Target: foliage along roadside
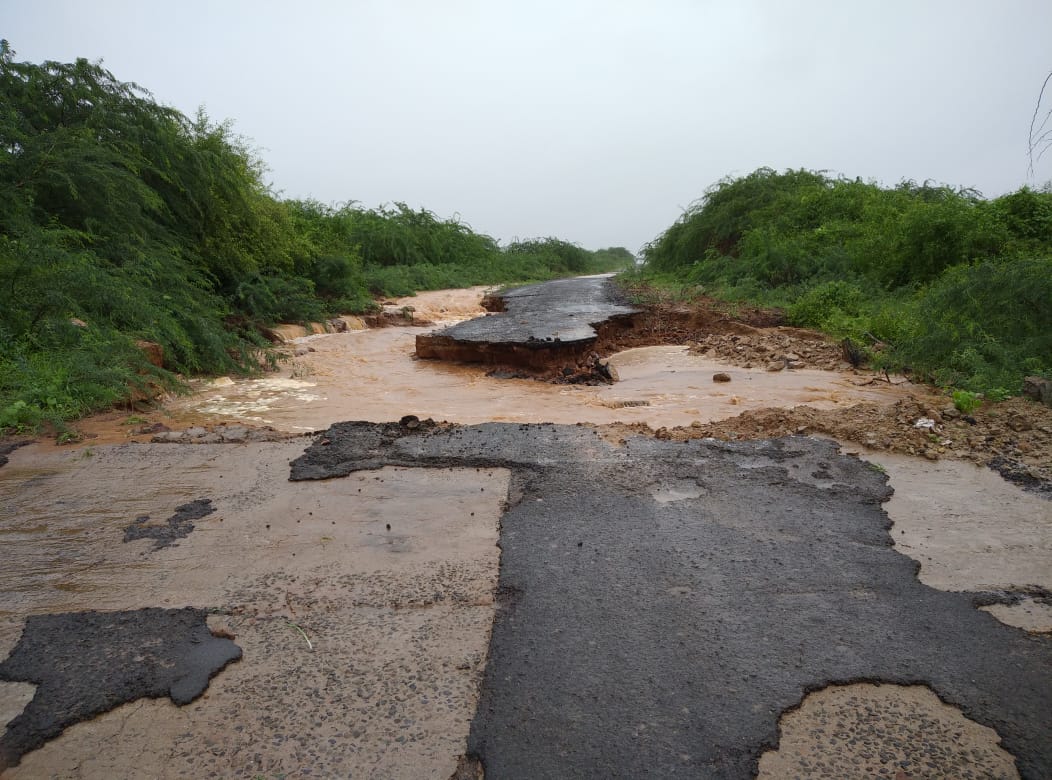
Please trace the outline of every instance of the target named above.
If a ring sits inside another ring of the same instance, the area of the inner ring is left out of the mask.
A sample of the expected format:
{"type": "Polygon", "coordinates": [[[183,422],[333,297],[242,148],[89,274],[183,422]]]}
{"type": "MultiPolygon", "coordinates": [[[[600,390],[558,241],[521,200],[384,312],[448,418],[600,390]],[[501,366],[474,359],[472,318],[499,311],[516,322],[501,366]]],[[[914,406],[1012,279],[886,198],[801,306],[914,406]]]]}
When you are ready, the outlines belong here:
{"type": "Polygon", "coordinates": [[[281,321],[307,321],[371,308],[373,295],[408,295],[417,290],[534,279],[623,268],[635,259],[624,248],[591,252],[556,239],[518,242],[505,248],[461,222],[404,206],[371,209],[278,199],[264,182],[264,165],[226,123],[214,123],[201,111],[194,119],[156,103],[145,89],[119,81],[98,63],[18,62],[6,41],[0,43],[0,431],[31,429],[46,420],[56,424],[133,397],[157,385],[176,387],[178,374],[244,372],[256,368],[261,326],[281,321]],[[153,366],[136,344],[140,339],[163,347],[163,367],[153,366]]]}
{"type": "Polygon", "coordinates": [[[971,190],[904,182],[892,188],[807,170],[775,171],[764,167],[744,177],[723,179],[708,190],[678,221],[643,249],[642,279],[729,299],[785,308],[791,323],[816,328],[865,344],[877,366],[910,370],[924,380],[999,397],[1019,393],[1025,375],[1052,377],[1052,191],[1025,188],[990,201],[971,190]]]}

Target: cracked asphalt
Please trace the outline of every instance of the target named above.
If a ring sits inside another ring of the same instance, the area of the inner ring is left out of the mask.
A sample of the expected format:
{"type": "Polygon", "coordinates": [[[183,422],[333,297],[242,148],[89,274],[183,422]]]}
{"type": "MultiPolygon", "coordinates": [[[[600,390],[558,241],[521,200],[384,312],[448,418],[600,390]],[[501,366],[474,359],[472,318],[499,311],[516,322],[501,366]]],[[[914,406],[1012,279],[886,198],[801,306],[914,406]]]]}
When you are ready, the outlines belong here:
{"type": "Polygon", "coordinates": [[[614,317],[635,313],[637,309],[625,304],[621,295],[607,276],[590,276],[556,280],[512,289],[500,293],[505,311],[475,318],[438,331],[434,335],[465,343],[516,344],[526,345],[553,342],[568,344],[592,341],[597,335],[592,326],[614,317]]]}
{"type": "MultiPolygon", "coordinates": [[[[511,504],[501,520],[499,599],[481,695],[468,742],[469,753],[481,760],[487,778],[753,777],[762,752],[777,745],[781,713],[799,705],[805,694],[835,684],[868,681],[926,686],[969,718],[996,730],[1024,778],[1052,777],[1049,707],[1052,700],[1052,640],[1003,625],[975,606],[973,595],[935,590],[917,581],[917,563],[893,550],[882,502],[889,494],[884,475],[860,459],[838,454],[834,443],[800,437],[733,444],[704,440],[676,443],[640,437],[615,445],[585,427],[493,424],[419,430],[351,423],[336,425],[291,465],[292,480],[335,478],[380,464],[410,466],[499,466],[512,470],[511,504]]],[[[967,751],[957,758],[967,769],[967,751]]]]}
{"type": "Polygon", "coordinates": [[[80,636],[53,681],[79,675],[93,692],[91,708],[53,721],[65,730],[3,774],[12,777],[193,776],[474,778],[473,761],[491,779],[685,777],[749,779],[768,766],[767,776],[844,777],[847,770],[888,778],[1013,776],[1052,777],[1052,637],[1010,628],[976,607],[984,595],[936,590],[917,580],[918,563],[894,550],[883,505],[890,492],[885,474],[830,442],[801,437],[749,442],[669,441],[608,428],[538,424],[446,425],[405,417],[405,424],[339,423],[308,441],[98,447],[91,456],[18,450],[0,474],[7,501],[0,509],[8,568],[0,574],[0,652],[10,652],[5,680],[0,686],[0,711],[16,726],[19,713],[46,710],[44,676],[50,653],[39,649],[36,615],[56,614],[52,628],[71,624],[118,641],[95,677],[75,672],[80,636]],[[143,688],[153,662],[105,622],[134,610],[189,606],[198,640],[243,651],[238,663],[207,665],[208,688],[185,707],[169,701],[170,674],[143,688]],[[151,537],[121,541],[146,515],[180,527],[169,545],[151,537]],[[959,739],[965,715],[990,749],[959,739]]]}

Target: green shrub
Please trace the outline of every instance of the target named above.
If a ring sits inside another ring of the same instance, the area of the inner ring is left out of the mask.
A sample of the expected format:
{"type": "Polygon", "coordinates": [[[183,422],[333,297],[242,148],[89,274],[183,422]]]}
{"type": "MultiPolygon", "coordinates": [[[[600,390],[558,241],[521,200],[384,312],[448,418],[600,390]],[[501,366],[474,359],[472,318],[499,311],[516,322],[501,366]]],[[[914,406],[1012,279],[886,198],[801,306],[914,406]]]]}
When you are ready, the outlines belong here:
{"type": "Polygon", "coordinates": [[[843,281],[827,281],[807,289],[796,301],[787,307],[788,320],[795,325],[815,327],[839,335],[857,335],[860,329],[859,318],[866,303],[866,296],[858,285],[843,281]]]}
{"type": "Polygon", "coordinates": [[[791,323],[816,327],[838,335],[877,338],[889,346],[873,356],[883,367],[911,369],[935,382],[979,392],[1018,392],[1025,374],[1050,375],[1052,356],[1052,192],[1035,192],[1025,188],[989,202],[973,191],[910,181],[891,188],[810,171],[777,172],[765,168],[743,177],[719,181],[672,226],[643,249],[643,276],[673,284],[702,285],[710,294],[767,305],[785,306],[791,323]]]}
{"type": "Polygon", "coordinates": [[[313,281],[301,278],[286,278],[274,276],[257,276],[240,282],[234,294],[234,300],[238,308],[250,321],[262,324],[278,322],[304,322],[317,321],[324,318],[325,312],[320,300],[315,296],[313,281]]]}
{"type": "Polygon", "coordinates": [[[972,392],[965,390],[956,390],[952,392],[952,398],[955,408],[959,411],[965,414],[970,414],[976,410],[982,403],[982,394],[972,392]]]}
{"type": "Polygon", "coordinates": [[[995,388],[1005,388],[1018,393],[1027,374],[1052,375],[1052,257],[983,263],[951,269],[920,294],[912,304],[910,333],[897,347],[900,358],[938,383],[980,392],[995,388]]]}

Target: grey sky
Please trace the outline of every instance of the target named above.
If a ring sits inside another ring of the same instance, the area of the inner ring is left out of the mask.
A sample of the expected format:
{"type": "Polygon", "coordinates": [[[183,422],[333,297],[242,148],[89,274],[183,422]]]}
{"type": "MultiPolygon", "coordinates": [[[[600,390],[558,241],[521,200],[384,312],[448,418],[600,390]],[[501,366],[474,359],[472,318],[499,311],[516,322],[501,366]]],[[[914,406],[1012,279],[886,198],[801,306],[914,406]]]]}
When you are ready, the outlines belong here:
{"type": "MultiPolygon", "coordinates": [[[[24,61],[100,59],[118,78],[148,87],[159,101],[191,114],[202,104],[214,119],[227,119],[261,151],[275,188],[285,196],[372,205],[398,200],[463,220],[498,239],[554,235],[594,248],[621,244],[635,251],[662,231],[715,180],[762,166],[822,169],[892,184],[903,178],[932,179],[997,195],[1027,183],[1026,139],[1037,93],[1052,64],[1052,3],[1047,0],[847,0],[800,2],[709,0],[472,2],[453,0],[349,0],[345,2],[0,0],[0,31],[24,61]]],[[[1037,170],[1037,185],[1052,177],[1048,158],[1037,170]]]]}

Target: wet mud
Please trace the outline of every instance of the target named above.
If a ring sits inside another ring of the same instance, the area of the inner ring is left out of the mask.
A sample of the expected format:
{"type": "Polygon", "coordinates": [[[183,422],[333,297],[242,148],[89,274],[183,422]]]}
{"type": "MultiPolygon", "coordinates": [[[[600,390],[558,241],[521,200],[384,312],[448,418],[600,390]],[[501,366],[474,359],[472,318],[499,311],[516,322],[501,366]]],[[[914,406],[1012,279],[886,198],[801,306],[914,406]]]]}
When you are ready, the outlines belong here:
{"type": "Polygon", "coordinates": [[[22,446],[29,444],[32,440],[15,440],[13,441],[6,441],[0,442],[0,468],[8,463],[8,457],[13,451],[22,446]]]}
{"type": "MultiPolygon", "coordinates": [[[[630,435],[620,446],[583,427],[493,424],[414,431],[350,422],[333,427],[290,466],[292,480],[336,478],[382,462],[405,466],[498,466],[512,470],[512,497],[501,524],[500,592],[514,594],[497,613],[481,697],[467,751],[494,777],[694,775],[744,778],[756,774],[762,752],[777,745],[779,715],[798,706],[806,692],[856,680],[926,686],[972,721],[997,732],[1025,779],[1052,773],[1052,748],[1044,725],[1052,690],[1052,640],[1006,627],[975,607],[974,594],[936,590],[917,580],[917,563],[895,550],[882,504],[889,495],[885,474],[860,459],[839,454],[835,443],[801,437],[756,442],[672,441],[630,435]]],[[[968,761],[964,745],[944,747],[957,763],[968,761]]]]}
{"type": "Polygon", "coordinates": [[[175,705],[186,705],[204,693],[211,678],[232,661],[241,658],[241,648],[228,639],[214,637],[206,624],[206,610],[190,609],[147,609],[118,612],[86,612],[29,616],[21,637],[8,657],[0,665],[0,681],[30,683],[36,686],[35,695],[22,712],[9,722],[0,739],[0,770],[18,765],[23,755],[37,748],[72,725],[141,698],[169,697],[175,705]]]}

